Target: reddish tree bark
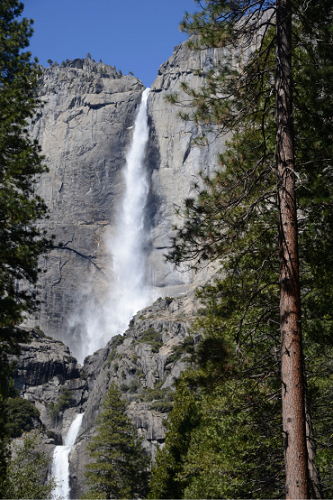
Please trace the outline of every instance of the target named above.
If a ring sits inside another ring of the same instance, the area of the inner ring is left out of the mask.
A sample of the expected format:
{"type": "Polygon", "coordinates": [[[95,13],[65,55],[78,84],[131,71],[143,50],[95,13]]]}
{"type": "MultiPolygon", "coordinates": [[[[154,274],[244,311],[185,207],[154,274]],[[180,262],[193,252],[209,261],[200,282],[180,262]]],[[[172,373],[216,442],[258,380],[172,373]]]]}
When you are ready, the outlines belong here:
{"type": "Polygon", "coordinates": [[[282,390],[282,407],[284,442],[286,482],[286,497],[290,499],[302,499],[308,498],[309,483],[308,478],[306,434],[305,401],[301,325],[301,317],[299,279],[298,240],[294,163],[293,119],[292,114],[291,13],[291,0],[276,0],[276,18],[277,22],[276,37],[276,119],[277,123],[276,154],[278,181],[279,229],[280,289],[281,360],[282,390]]]}

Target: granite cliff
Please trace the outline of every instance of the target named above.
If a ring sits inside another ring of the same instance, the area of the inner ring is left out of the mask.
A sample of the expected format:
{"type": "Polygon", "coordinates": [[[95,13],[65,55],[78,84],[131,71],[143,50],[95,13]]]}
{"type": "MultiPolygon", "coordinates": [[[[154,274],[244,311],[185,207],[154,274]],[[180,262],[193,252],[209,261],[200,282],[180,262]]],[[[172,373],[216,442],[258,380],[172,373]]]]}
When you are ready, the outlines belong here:
{"type": "Polygon", "coordinates": [[[136,78],[128,76],[118,77],[113,68],[86,59],[73,61],[61,66],[54,66],[45,70],[40,86],[44,105],[32,127],[32,134],[40,143],[49,171],[41,178],[38,188],[49,208],[49,218],[42,227],[55,236],[56,247],[41,265],[45,272],[41,274],[40,287],[42,304],[37,322],[47,334],[65,341],[74,351],[77,356],[80,352],[80,331],[70,325],[71,315],[75,313],[79,316],[88,296],[102,297],[111,279],[104,237],[107,228],[113,228],[119,197],[124,189],[121,170],[125,163],[126,150],[131,137],[134,117],[144,87],[136,78]]]}
{"type": "MultiPolygon", "coordinates": [[[[136,77],[116,75],[114,68],[88,59],[79,59],[45,69],[41,84],[41,95],[44,105],[31,129],[32,135],[40,142],[49,170],[40,180],[39,191],[50,208],[50,217],[43,225],[55,238],[56,247],[42,263],[43,272],[40,282],[42,304],[38,317],[30,321],[30,326],[37,324],[46,334],[64,341],[76,356],[80,356],[80,342],[84,342],[82,312],[93,296],[95,310],[103,302],[107,290],[114,286],[115,279],[110,264],[111,257],[106,246],[107,236],[114,233],[117,211],[124,188],[122,172],[131,140],[134,120],[144,87],[136,77]]],[[[159,68],[158,77],[152,85],[148,105],[148,117],[150,129],[145,166],[148,173],[150,188],[145,217],[146,225],[147,282],[152,288],[152,300],[160,296],[181,295],[205,279],[205,273],[195,276],[190,271],[176,269],[165,261],[164,255],[170,245],[173,225],[177,222],[175,210],[181,206],[184,199],[193,193],[192,185],[200,170],[208,171],[216,167],[216,153],[223,148],[223,141],[213,141],[209,147],[201,148],[192,145],[192,141],[201,131],[195,123],[182,121],[178,116],[179,109],[166,101],[168,93],[178,92],[180,82],[185,81],[197,88],[202,82],[202,77],[194,75],[196,67],[206,71],[222,56],[221,51],[211,49],[201,52],[190,51],[182,44],[176,47],[171,58],[159,68]]]]}

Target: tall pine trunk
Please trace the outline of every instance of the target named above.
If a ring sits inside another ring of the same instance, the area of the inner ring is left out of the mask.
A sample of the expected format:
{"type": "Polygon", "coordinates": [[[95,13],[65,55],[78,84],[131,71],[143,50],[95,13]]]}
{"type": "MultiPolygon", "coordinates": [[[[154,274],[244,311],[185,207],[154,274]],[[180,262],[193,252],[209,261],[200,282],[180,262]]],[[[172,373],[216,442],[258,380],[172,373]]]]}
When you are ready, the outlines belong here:
{"type": "Polygon", "coordinates": [[[293,499],[303,499],[308,498],[309,483],[308,477],[305,408],[305,393],[304,388],[300,301],[297,216],[296,201],[294,163],[294,151],[292,105],[291,20],[291,0],[276,0],[277,21],[276,38],[276,118],[277,122],[276,155],[278,182],[279,227],[280,292],[281,357],[282,395],[282,409],[284,440],[286,484],[286,498],[293,499]]]}

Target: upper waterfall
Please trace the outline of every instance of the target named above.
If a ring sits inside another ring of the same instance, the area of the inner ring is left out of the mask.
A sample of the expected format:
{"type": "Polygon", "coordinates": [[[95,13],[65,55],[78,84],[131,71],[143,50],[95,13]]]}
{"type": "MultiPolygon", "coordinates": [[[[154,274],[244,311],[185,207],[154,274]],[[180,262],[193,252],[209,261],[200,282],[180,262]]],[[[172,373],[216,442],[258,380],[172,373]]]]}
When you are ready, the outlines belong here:
{"type": "MultiPolygon", "coordinates": [[[[143,91],[141,103],[135,119],[132,142],[126,158],[126,166],[123,172],[125,188],[121,204],[117,212],[117,218],[114,234],[106,234],[105,241],[106,247],[109,257],[109,273],[111,280],[102,303],[96,304],[93,297],[89,297],[81,319],[81,326],[83,318],[85,332],[81,332],[81,352],[76,354],[81,361],[87,355],[104,346],[109,339],[117,334],[122,334],[126,329],[130,320],[135,313],[149,303],[149,288],[146,282],[146,261],[145,248],[147,236],[145,229],[145,209],[149,189],[149,185],[144,163],[149,133],[147,113],[147,104],[150,88],[143,91]]],[[[74,315],[74,321],[78,320],[74,315]]]]}
{"type": "MultiPolygon", "coordinates": [[[[119,308],[119,302],[114,300],[118,293],[119,258],[113,253],[112,245],[117,236],[122,234],[123,202],[127,199],[126,207],[134,200],[125,184],[126,160],[133,141],[134,125],[138,115],[144,87],[138,79],[132,76],[112,77],[113,68],[109,66],[103,74],[97,62],[76,60],[65,66],[53,66],[44,70],[41,94],[45,102],[38,120],[31,124],[31,137],[39,141],[50,170],[39,179],[38,193],[50,208],[50,218],[43,222],[42,228],[55,235],[55,246],[40,264],[44,271],[39,278],[40,306],[36,319],[31,317],[31,327],[37,325],[48,335],[62,340],[81,361],[86,354],[102,346],[103,339],[108,340],[113,332],[119,332],[113,315],[104,313],[103,309],[119,308]],[[86,78],[89,70],[97,81],[86,78]]],[[[195,145],[195,138],[202,133],[195,122],[179,120],[179,108],[167,100],[167,95],[179,92],[179,85],[184,78],[192,88],[199,88],[203,82],[202,77],[194,69],[201,68],[205,74],[217,58],[222,57],[218,50],[191,51],[183,44],[176,47],[173,56],[160,67],[158,76],[149,95],[149,141],[145,147],[147,154],[140,171],[149,180],[149,197],[144,210],[146,231],[144,247],[140,247],[144,254],[144,275],[154,290],[154,296],[178,296],[206,280],[206,268],[195,276],[184,267],[180,270],[164,259],[170,245],[174,226],[180,223],[175,210],[181,209],[184,199],[197,195],[193,183],[200,179],[198,172],[210,173],[217,164],[217,154],[224,150],[223,143],[215,138],[206,149],[195,145]]],[[[212,130],[210,138],[216,137],[212,130]]]]}
{"type": "Polygon", "coordinates": [[[147,236],[144,226],[145,209],[149,188],[146,172],[144,168],[144,162],[149,133],[147,118],[147,104],[149,92],[149,88],[143,92],[141,105],[135,122],[132,143],[126,159],[126,166],[124,174],[126,188],[118,221],[115,238],[110,240],[109,249],[113,257],[113,267],[117,282],[117,314],[122,325],[127,326],[129,319],[139,310],[148,304],[148,289],[145,279],[146,271],[145,267],[146,257],[144,249],[147,236]],[[127,320],[122,320],[123,315],[127,320]]]}

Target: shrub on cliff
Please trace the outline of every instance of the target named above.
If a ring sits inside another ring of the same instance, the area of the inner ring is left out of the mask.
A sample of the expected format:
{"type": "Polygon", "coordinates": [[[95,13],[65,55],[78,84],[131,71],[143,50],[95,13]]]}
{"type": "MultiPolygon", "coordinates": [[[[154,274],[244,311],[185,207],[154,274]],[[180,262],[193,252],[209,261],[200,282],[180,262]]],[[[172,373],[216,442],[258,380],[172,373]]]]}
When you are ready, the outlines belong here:
{"type": "Polygon", "coordinates": [[[5,403],[5,408],[7,419],[5,427],[8,434],[12,438],[21,436],[23,432],[27,432],[31,431],[34,427],[34,422],[39,420],[40,413],[38,409],[29,401],[17,396],[18,397],[8,398],[5,403]]]}
{"type": "Polygon", "coordinates": [[[55,420],[61,412],[68,408],[72,405],[72,394],[70,390],[66,388],[62,388],[61,390],[61,394],[57,402],[58,403],[51,402],[50,407],[50,415],[53,420],[55,420]]]}

